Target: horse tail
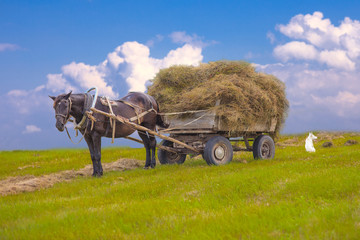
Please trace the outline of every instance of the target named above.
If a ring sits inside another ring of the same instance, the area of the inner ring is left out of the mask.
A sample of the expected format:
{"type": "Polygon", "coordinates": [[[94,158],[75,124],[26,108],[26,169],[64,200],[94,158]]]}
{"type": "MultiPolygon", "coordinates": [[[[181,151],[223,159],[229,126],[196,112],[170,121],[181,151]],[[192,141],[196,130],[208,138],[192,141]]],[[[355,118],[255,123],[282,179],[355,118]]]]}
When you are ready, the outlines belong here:
{"type": "Polygon", "coordinates": [[[164,122],[162,115],[161,115],[159,103],[154,99],[156,103],[158,109],[156,119],[156,125],[162,128],[168,128],[169,126],[169,124],[164,122]]]}
{"type": "Polygon", "coordinates": [[[157,125],[162,128],[168,128],[169,126],[169,124],[165,123],[163,119],[162,115],[161,115],[158,113],[156,117],[156,125],[157,125]]]}

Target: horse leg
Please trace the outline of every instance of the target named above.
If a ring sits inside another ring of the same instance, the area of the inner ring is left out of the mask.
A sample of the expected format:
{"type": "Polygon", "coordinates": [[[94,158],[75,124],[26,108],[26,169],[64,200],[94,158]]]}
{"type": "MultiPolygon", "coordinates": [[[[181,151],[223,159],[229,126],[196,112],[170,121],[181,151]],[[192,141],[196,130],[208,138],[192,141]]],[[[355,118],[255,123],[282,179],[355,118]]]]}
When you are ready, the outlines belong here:
{"type": "Polygon", "coordinates": [[[146,150],[146,162],[144,168],[145,169],[149,168],[151,164],[150,147],[150,140],[146,132],[140,131],[138,131],[138,133],[140,137],[143,141],[144,146],[146,150]]]}
{"type": "Polygon", "coordinates": [[[94,150],[94,146],[92,138],[90,135],[85,135],[84,138],[87,143],[89,150],[91,158],[93,165],[93,172],[92,176],[95,176],[97,171],[97,167],[95,157],[94,150]]]}
{"type": "Polygon", "coordinates": [[[95,176],[99,177],[103,175],[103,170],[101,162],[101,136],[95,132],[92,135],[92,139],[94,147],[94,165],[94,171],[93,176],[95,176]]]}
{"type": "Polygon", "coordinates": [[[150,146],[151,152],[151,168],[155,168],[156,164],[155,152],[156,150],[156,140],[154,136],[153,135],[149,135],[150,146]]]}

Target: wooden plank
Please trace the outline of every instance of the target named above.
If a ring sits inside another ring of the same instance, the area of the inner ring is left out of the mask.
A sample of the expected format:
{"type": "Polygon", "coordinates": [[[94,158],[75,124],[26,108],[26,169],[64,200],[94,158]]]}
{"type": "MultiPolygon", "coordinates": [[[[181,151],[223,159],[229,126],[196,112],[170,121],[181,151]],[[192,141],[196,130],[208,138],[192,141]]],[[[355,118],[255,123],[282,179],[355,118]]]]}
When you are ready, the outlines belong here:
{"type": "Polygon", "coordinates": [[[193,129],[187,129],[183,130],[173,129],[163,129],[158,132],[162,133],[179,134],[207,134],[216,133],[218,132],[211,129],[199,129],[201,130],[193,129]]]}
{"type": "MultiPolygon", "coordinates": [[[[213,131],[215,132],[220,131],[227,132],[232,131],[232,128],[224,124],[224,122],[217,118],[215,112],[196,112],[198,113],[184,115],[182,112],[176,115],[165,115],[164,118],[165,122],[169,124],[169,128],[160,130],[163,132],[167,132],[172,133],[176,131],[193,131],[197,132],[208,131],[213,131]]],[[[256,122],[250,125],[246,125],[240,126],[241,132],[275,132],[277,122],[275,117],[269,122],[256,122]]]]}
{"type": "Polygon", "coordinates": [[[215,113],[211,112],[199,112],[189,115],[191,116],[187,116],[183,114],[167,116],[164,116],[164,118],[165,122],[169,124],[169,129],[185,130],[186,129],[214,129],[216,128],[215,113]],[[180,116],[183,115],[184,117],[180,116]]]}
{"type": "Polygon", "coordinates": [[[120,116],[116,116],[102,111],[95,108],[91,108],[92,111],[98,113],[102,114],[110,118],[115,119],[122,123],[127,124],[133,127],[138,130],[147,132],[151,134],[159,137],[159,138],[173,142],[185,147],[186,148],[197,153],[201,152],[200,151],[182,142],[175,139],[158,133],[147,128],[129,121],[129,120],[125,118],[120,116]]]}

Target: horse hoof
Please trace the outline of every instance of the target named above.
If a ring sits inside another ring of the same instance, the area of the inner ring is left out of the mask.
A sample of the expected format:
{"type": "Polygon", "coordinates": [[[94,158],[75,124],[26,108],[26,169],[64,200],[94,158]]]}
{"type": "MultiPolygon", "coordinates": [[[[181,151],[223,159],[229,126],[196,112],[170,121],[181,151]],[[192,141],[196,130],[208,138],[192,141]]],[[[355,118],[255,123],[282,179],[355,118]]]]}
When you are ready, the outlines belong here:
{"type": "Polygon", "coordinates": [[[153,170],[156,166],[157,165],[151,165],[151,167],[153,170]]]}
{"type": "Polygon", "coordinates": [[[100,173],[94,173],[93,172],[92,177],[102,177],[102,174],[100,173]]]}
{"type": "Polygon", "coordinates": [[[149,168],[150,167],[147,166],[143,167],[143,169],[148,170],[149,168]]]}

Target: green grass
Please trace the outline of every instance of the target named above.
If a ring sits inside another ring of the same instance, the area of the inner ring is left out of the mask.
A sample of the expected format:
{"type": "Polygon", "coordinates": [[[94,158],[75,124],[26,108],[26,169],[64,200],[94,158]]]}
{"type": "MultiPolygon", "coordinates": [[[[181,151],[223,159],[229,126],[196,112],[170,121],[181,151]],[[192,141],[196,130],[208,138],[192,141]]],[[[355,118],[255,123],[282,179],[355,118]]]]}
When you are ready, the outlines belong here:
{"type": "MultiPolygon", "coordinates": [[[[183,165],[158,166],[153,170],[138,169],[122,172],[106,172],[102,178],[80,177],[70,182],[57,184],[51,188],[36,192],[0,197],[0,239],[360,239],[360,145],[342,146],[348,138],[360,141],[359,135],[343,134],[343,138],[337,137],[332,140],[334,147],[322,149],[321,145],[325,140],[320,139],[315,145],[317,152],[311,154],[304,151],[305,135],[296,136],[299,146],[278,147],[274,160],[254,161],[250,152],[237,154],[229,165],[219,167],[209,166],[201,159],[187,159],[183,165]]],[[[90,163],[87,150],[63,150],[8,152],[1,152],[1,177],[27,174],[40,175],[67,169],[76,169],[90,163]],[[40,168],[26,168],[20,171],[18,167],[31,164],[37,161],[40,168]]],[[[121,157],[144,159],[144,151],[137,149],[109,148],[103,150],[103,162],[109,162],[121,157]]],[[[279,141],[281,143],[295,136],[283,136],[279,141]]]]}

